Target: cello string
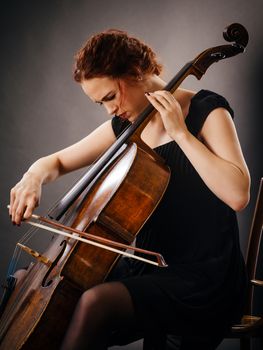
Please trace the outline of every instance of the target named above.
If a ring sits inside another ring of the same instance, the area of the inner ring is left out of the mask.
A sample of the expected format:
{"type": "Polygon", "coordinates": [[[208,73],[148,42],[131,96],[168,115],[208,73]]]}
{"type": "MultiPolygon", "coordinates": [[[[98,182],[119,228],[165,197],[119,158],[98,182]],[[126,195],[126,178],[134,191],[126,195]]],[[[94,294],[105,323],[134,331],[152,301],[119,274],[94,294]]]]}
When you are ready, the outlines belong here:
{"type": "MultiPolygon", "coordinates": [[[[9,266],[7,272],[7,279],[9,276],[13,276],[14,273],[18,263],[19,259],[21,255],[21,248],[16,244],[9,266]]],[[[28,242],[36,233],[37,229],[36,228],[32,228],[26,232],[17,242],[23,244],[28,242]]]]}
{"type": "MultiPolygon", "coordinates": [[[[10,305],[9,303],[9,309],[5,310],[5,311],[1,318],[0,335],[0,339],[1,341],[3,335],[4,335],[6,330],[8,329],[10,322],[12,322],[13,318],[12,319],[11,315],[15,315],[17,311],[17,305],[22,304],[24,301],[26,296],[25,291],[30,289],[28,287],[32,287],[33,283],[35,280],[35,274],[27,274],[21,282],[21,287],[18,292],[16,296],[15,302],[14,302],[10,305]]],[[[45,264],[41,264],[42,267],[45,264]]]]}
{"type": "MultiPolygon", "coordinates": [[[[22,250],[16,243],[16,245],[14,249],[13,255],[9,264],[8,270],[7,273],[7,284],[10,278],[10,277],[14,277],[14,273],[16,269],[18,262],[22,252],[22,250]]],[[[12,313],[15,309],[17,304],[20,299],[21,298],[16,298],[17,302],[13,303],[11,307],[4,313],[2,317],[1,320],[0,334],[2,334],[7,325],[7,321],[12,313]],[[4,315],[5,317],[4,319],[3,317],[4,315]]],[[[35,232],[37,228],[32,228],[26,232],[21,238],[18,242],[27,242],[30,238],[35,232]]],[[[25,288],[22,288],[20,292],[18,294],[21,296],[25,288]]]]}
{"type": "MultiPolygon", "coordinates": [[[[21,304],[24,301],[23,296],[25,295],[25,291],[29,289],[32,285],[35,279],[35,274],[29,273],[24,276],[24,280],[21,281],[21,287],[18,292],[16,296],[16,301],[6,310],[5,311],[1,318],[0,331],[0,340],[5,331],[8,327],[8,320],[11,319],[10,315],[15,315],[17,309],[17,305],[21,304]]],[[[8,276],[12,276],[16,268],[19,259],[22,252],[22,248],[17,244],[19,243],[23,244],[28,242],[40,229],[32,226],[21,238],[17,243],[14,252],[13,257],[11,260],[8,271],[8,276]]],[[[44,267],[44,264],[39,265],[44,267]]]]}
{"type": "MultiPolygon", "coordinates": [[[[13,276],[14,273],[18,263],[19,259],[21,255],[22,250],[20,246],[16,244],[11,260],[8,267],[7,274],[7,279],[9,276],[13,276]]],[[[31,240],[38,230],[38,229],[34,227],[32,228],[31,228],[25,232],[17,243],[25,244],[31,240]]],[[[7,205],[8,210],[10,206],[11,205],[7,205]]]]}
{"type": "MultiPolygon", "coordinates": [[[[13,281],[12,279],[12,278],[16,278],[14,276],[22,251],[21,247],[17,244],[15,245],[14,251],[7,270],[6,283],[6,290],[4,294],[7,293],[12,293],[14,289],[10,289],[15,287],[17,280],[13,281]],[[12,286],[12,281],[15,284],[13,285],[12,286]]],[[[13,306],[8,308],[10,309],[2,315],[1,320],[0,334],[3,334],[4,329],[5,329],[7,324],[7,320],[8,320],[15,309],[18,302],[11,305],[13,306]],[[2,317],[5,315],[5,318],[2,317]]],[[[32,228],[26,232],[17,243],[25,243],[29,241],[36,232],[37,230],[36,228],[32,228]]],[[[27,287],[27,283],[20,291],[18,294],[22,297],[24,292],[28,286],[27,287]]],[[[18,301],[22,298],[18,298],[16,300],[18,301]]],[[[33,281],[29,281],[31,285],[31,283],[33,281]]],[[[3,303],[3,299],[2,297],[2,301],[3,303]]]]}
{"type": "MultiPolygon", "coordinates": [[[[1,318],[0,335],[0,340],[3,333],[8,326],[8,324],[7,320],[10,319],[10,315],[14,314],[16,312],[16,308],[19,303],[23,302],[23,296],[26,290],[31,286],[35,279],[35,275],[34,274],[30,274],[23,277],[26,279],[22,282],[21,287],[19,291],[16,296],[16,302],[12,303],[12,304],[4,313],[1,318]],[[2,317],[5,316],[4,318],[2,317]]],[[[39,228],[33,227],[26,231],[26,232],[17,243],[15,248],[14,251],[13,256],[9,265],[8,274],[8,276],[13,276],[15,270],[19,259],[22,252],[22,248],[17,244],[19,243],[24,244],[22,243],[27,243],[39,230],[39,228]]]]}

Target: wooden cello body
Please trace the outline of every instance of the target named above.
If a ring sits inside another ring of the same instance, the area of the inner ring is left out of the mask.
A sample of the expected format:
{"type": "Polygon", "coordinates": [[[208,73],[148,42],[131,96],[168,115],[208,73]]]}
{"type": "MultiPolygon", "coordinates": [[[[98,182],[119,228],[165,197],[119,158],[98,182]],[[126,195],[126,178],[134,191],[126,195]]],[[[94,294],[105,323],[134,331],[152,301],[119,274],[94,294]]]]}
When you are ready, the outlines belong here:
{"type": "MultiPolygon", "coordinates": [[[[169,181],[169,170],[161,158],[140,140],[140,134],[155,112],[152,106],[148,106],[132,125],[121,135],[113,146],[104,154],[96,165],[78,186],[77,194],[67,196],[63,210],[50,216],[60,219],[70,227],[118,242],[130,244],[134,241],[135,237],[161,200],[169,181]]],[[[76,241],[73,233],[72,238],[66,239],[60,237],[54,237],[47,249],[43,254],[45,258],[44,262],[38,262],[29,267],[24,279],[20,281],[14,289],[6,305],[0,321],[0,350],[58,349],[60,345],[79,297],[86,290],[104,281],[119,258],[118,254],[111,251],[107,251],[76,241]]],[[[199,80],[211,64],[225,58],[230,57],[242,52],[248,41],[248,36],[244,27],[238,24],[234,24],[228,27],[224,35],[226,40],[235,42],[234,44],[215,47],[205,51],[192,61],[186,64],[182,69],[172,80],[165,89],[173,92],[188,75],[194,74],[199,80]]]]}
{"type": "MultiPolygon", "coordinates": [[[[1,344],[1,349],[58,349],[77,301],[81,293],[95,285],[104,281],[118,258],[118,254],[78,242],[73,239],[67,241],[58,236],[43,255],[49,260],[51,264],[38,262],[29,269],[25,278],[14,292],[2,318],[6,323],[2,333],[7,332],[1,344]]],[[[85,201],[78,210],[71,209],[75,214],[71,213],[71,227],[97,235],[114,240],[131,244],[136,234],[157,205],[169,181],[169,170],[165,165],[138,147],[135,143],[130,143],[99,180],[85,196],[85,201]]]]}

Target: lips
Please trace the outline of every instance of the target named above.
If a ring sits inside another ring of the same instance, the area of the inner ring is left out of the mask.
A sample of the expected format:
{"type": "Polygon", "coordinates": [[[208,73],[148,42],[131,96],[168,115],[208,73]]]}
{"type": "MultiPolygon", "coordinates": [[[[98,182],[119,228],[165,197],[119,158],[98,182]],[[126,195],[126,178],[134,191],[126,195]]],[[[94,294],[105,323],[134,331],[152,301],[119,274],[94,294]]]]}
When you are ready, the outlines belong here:
{"type": "Polygon", "coordinates": [[[125,112],[119,115],[118,116],[122,119],[127,119],[128,117],[127,112],[125,112]]]}

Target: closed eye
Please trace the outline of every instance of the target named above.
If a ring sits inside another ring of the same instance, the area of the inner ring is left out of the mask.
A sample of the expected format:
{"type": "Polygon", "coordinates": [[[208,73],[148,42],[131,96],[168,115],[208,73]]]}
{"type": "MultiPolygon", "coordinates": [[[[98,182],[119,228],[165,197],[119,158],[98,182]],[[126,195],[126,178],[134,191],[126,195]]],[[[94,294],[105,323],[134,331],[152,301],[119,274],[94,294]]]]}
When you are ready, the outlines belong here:
{"type": "Polygon", "coordinates": [[[104,102],[110,101],[114,99],[116,95],[117,94],[113,94],[113,95],[108,96],[103,99],[104,102]]]}
{"type": "Polygon", "coordinates": [[[96,101],[96,103],[100,104],[98,105],[103,105],[103,102],[106,102],[114,100],[114,99],[116,96],[115,92],[114,94],[110,95],[105,95],[107,96],[103,97],[101,101],[96,101]]]}

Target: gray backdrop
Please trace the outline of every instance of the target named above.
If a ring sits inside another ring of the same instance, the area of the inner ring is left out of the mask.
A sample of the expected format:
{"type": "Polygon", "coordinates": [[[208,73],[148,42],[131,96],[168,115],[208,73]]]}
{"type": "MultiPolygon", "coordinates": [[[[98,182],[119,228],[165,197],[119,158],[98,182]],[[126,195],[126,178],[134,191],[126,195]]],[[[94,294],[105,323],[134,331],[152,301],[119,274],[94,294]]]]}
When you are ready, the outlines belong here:
{"type": "MultiPolygon", "coordinates": [[[[143,39],[157,51],[160,59],[165,66],[164,77],[167,81],[188,61],[207,48],[225,43],[222,37],[222,32],[225,26],[234,22],[240,22],[248,29],[250,36],[247,52],[213,65],[202,79],[198,82],[192,76],[183,83],[184,87],[197,90],[203,88],[211,89],[226,96],[235,111],[235,122],[243,149],[251,174],[252,181],[251,202],[245,210],[238,214],[240,229],[241,247],[245,249],[253,207],[255,202],[255,193],[262,175],[261,154],[262,147],[261,136],[261,109],[262,49],[262,1],[230,0],[213,1],[205,0],[122,1],[118,0],[75,1],[71,0],[51,1],[6,1],[1,1],[1,105],[0,131],[1,135],[1,168],[0,177],[1,195],[0,228],[1,232],[0,261],[0,281],[4,280],[7,267],[16,243],[28,228],[25,224],[18,228],[10,223],[6,206],[9,202],[9,190],[20,178],[32,162],[41,156],[51,153],[75,142],[85,136],[108,117],[103,109],[91,103],[72,78],[73,55],[90,34],[109,28],[123,29],[143,39]]],[[[83,171],[69,175],[44,188],[41,205],[36,212],[43,214],[64,192],[83,171]]],[[[42,251],[47,237],[42,233],[36,240],[34,247],[42,251]]],[[[225,341],[219,349],[237,349],[237,341],[225,341]]],[[[139,349],[139,343],[127,347],[127,349],[139,349]]],[[[257,308],[261,306],[259,301],[257,308]]]]}

